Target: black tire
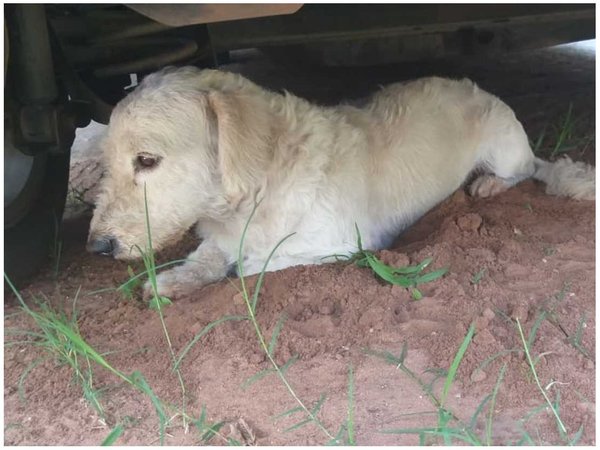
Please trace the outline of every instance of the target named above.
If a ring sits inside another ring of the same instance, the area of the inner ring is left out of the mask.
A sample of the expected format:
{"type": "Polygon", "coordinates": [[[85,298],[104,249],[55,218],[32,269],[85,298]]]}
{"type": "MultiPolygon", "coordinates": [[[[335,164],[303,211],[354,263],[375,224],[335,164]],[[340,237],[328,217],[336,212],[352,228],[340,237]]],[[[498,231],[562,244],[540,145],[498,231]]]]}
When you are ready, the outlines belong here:
{"type": "Polygon", "coordinates": [[[33,164],[42,165],[41,169],[31,171],[30,178],[27,183],[39,187],[32,195],[20,196],[8,207],[26,211],[16,222],[10,223],[10,214],[5,214],[4,247],[4,262],[5,272],[13,284],[18,287],[23,285],[29,278],[37,272],[52,253],[58,251],[57,245],[58,233],[67,195],[68,186],[70,153],[58,155],[51,154],[36,156],[41,159],[33,164]]]}
{"type": "Polygon", "coordinates": [[[21,286],[38,271],[51,253],[58,254],[59,230],[68,190],[70,149],[62,151],[69,137],[66,127],[75,127],[75,123],[64,121],[56,123],[61,132],[62,146],[49,143],[47,149],[39,148],[39,142],[34,149],[35,156],[25,156],[14,136],[19,136],[18,122],[20,104],[33,105],[41,98],[41,106],[65,104],[69,101],[64,87],[55,85],[54,78],[50,44],[46,47],[46,23],[44,7],[39,5],[13,6],[4,10],[9,14],[4,23],[4,73],[5,77],[4,130],[4,268],[5,274],[16,287],[21,286]],[[46,87],[41,87],[39,74],[47,73],[46,87]],[[27,62],[32,51],[40,53],[27,62]],[[29,86],[34,86],[34,93],[26,92],[29,86]],[[30,83],[22,83],[23,74],[28,74],[25,81],[30,83]],[[29,75],[36,73],[37,78],[29,75]]]}

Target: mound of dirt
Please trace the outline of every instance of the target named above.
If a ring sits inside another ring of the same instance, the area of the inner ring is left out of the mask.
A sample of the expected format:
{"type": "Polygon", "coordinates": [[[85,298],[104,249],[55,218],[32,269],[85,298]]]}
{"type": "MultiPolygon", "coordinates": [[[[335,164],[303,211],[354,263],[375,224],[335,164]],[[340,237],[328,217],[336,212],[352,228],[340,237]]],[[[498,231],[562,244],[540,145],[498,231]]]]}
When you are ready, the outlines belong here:
{"type": "MultiPolygon", "coordinates": [[[[399,355],[404,344],[407,349],[405,365],[427,383],[435,379],[436,369],[448,369],[471,323],[476,332],[460,366],[450,395],[449,408],[467,423],[484,397],[492,392],[501,366],[506,364],[506,372],[496,400],[495,441],[505,443],[519,439],[518,420],[545,403],[531,376],[514,321],[518,318],[526,334],[539,325],[531,352],[538,357],[537,374],[551,399],[560,393],[561,417],[571,435],[583,425],[582,443],[594,443],[594,209],[592,204],[546,196],[538,184],[526,182],[493,199],[473,199],[460,190],[410,229],[393,247],[378,254],[384,262],[397,265],[413,264],[433,255],[432,268],[449,267],[447,276],[422,286],[423,299],[415,301],[406,289],[379,281],[370,270],[342,263],[298,267],[267,274],[257,310],[258,321],[268,339],[281,317],[286,318],[276,349],[276,361],[282,365],[294,356],[299,359],[286,373],[298,395],[308,403],[316,402],[323,393],[327,398],[320,411],[322,423],[334,433],[346,417],[348,367],[353,366],[355,381],[355,417],[357,441],[371,445],[417,444],[417,436],[382,434],[381,430],[435,425],[435,415],[408,415],[435,409],[420,386],[399,369],[365,350],[386,351],[399,355]],[[483,369],[477,368],[496,355],[483,369]]],[[[45,292],[51,302],[67,309],[80,284],[79,325],[82,335],[116,367],[126,373],[140,371],[160,399],[176,404],[181,396],[157,313],[135,298],[129,300],[114,292],[90,293],[100,286],[116,286],[128,278],[125,264],[84,254],[85,219],[70,222],[58,279],[50,272],[29,287],[24,296],[45,292]]],[[[11,346],[5,352],[6,444],[94,445],[101,441],[113,423],[129,423],[119,443],[141,445],[153,443],[158,436],[157,420],[148,399],[132,389],[123,388],[112,375],[96,367],[94,385],[107,388],[103,395],[108,425],[85,402],[68,369],[49,359],[32,370],[23,383],[24,399],[18,393],[19,378],[32,362],[44,356],[43,349],[27,346],[11,346]]],[[[241,419],[253,430],[257,444],[321,444],[328,439],[314,424],[286,434],[282,431],[301,420],[300,415],[273,420],[274,416],[297,405],[281,383],[273,374],[245,389],[241,385],[253,375],[269,367],[252,327],[246,320],[220,324],[201,339],[186,356],[181,369],[188,394],[188,409],[198,414],[204,404],[211,418],[232,425],[241,419]]],[[[204,326],[226,315],[246,315],[246,306],[237,289],[239,279],[212,285],[165,308],[165,321],[174,349],[179,353],[204,326]]],[[[542,442],[561,442],[552,416],[545,410],[526,423],[531,433],[540,430],[542,442]]],[[[198,434],[184,434],[178,419],[174,419],[166,444],[194,444],[198,434]]],[[[30,321],[23,314],[6,317],[6,328],[33,329],[30,321]]],[[[165,261],[183,253],[196,243],[190,238],[161,257],[165,261]]],[[[433,391],[439,394],[444,379],[433,382],[433,391]]]]}

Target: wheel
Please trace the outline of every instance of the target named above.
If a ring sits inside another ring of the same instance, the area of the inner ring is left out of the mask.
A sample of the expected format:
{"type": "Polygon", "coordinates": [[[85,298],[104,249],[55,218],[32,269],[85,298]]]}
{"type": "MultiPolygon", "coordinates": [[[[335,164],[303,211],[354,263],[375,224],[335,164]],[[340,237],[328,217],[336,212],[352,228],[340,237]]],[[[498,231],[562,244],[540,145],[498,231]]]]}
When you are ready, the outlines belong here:
{"type": "Polygon", "coordinates": [[[44,153],[34,157],[23,154],[14,144],[10,128],[5,120],[4,165],[4,243],[4,262],[5,272],[13,284],[20,287],[29,278],[38,271],[51,254],[57,251],[58,232],[66,199],[68,186],[70,153],[58,154],[44,153]]]}
{"type": "Polygon", "coordinates": [[[67,194],[69,173],[70,149],[78,122],[75,108],[70,108],[70,102],[65,89],[56,81],[54,64],[44,5],[13,5],[5,8],[4,35],[4,76],[4,115],[4,262],[5,274],[18,288],[40,268],[51,252],[56,253],[59,249],[58,234],[67,194]]]}

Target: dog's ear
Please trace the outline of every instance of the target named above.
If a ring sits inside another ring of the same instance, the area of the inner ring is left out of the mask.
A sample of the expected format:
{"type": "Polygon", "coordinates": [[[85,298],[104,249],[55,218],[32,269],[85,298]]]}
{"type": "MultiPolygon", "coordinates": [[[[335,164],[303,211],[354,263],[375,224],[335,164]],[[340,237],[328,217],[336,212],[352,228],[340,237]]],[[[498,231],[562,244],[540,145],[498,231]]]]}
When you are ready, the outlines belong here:
{"type": "Polygon", "coordinates": [[[233,198],[240,199],[258,189],[264,180],[269,166],[273,158],[273,137],[274,124],[265,99],[257,95],[240,92],[230,92],[210,91],[208,95],[209,107],[216,118],[216,125],[218,156],[218,163],[226,193],[233,198]]]}

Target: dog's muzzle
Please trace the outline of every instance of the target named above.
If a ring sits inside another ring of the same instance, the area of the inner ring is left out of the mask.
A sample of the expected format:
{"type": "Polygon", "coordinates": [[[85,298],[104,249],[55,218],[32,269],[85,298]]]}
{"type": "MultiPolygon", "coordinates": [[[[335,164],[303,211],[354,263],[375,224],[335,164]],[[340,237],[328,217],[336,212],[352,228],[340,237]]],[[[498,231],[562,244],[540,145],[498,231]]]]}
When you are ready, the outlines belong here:
{"type": "Polygon", "coordinates": [[[102,236],[102,237],[90,239],[87,244],[86,248],[89,252],[106,256],[112,256],[118,245],[116,239],[109,236],[102,236]]]}

